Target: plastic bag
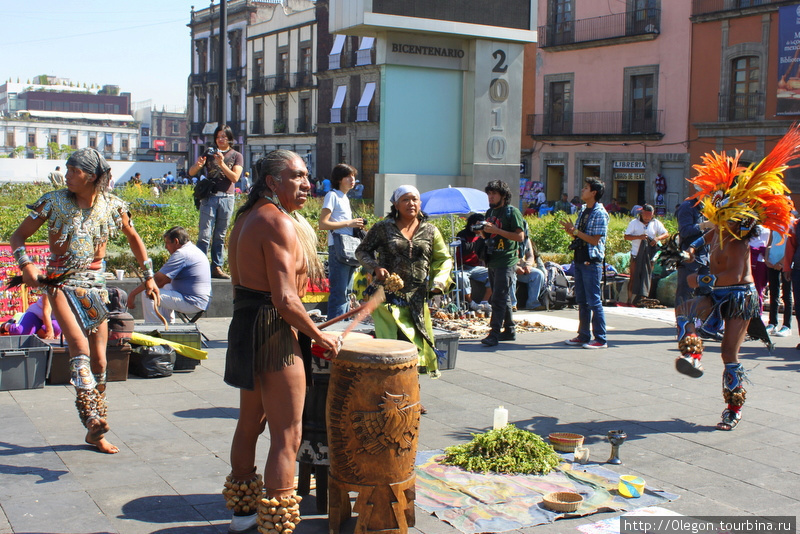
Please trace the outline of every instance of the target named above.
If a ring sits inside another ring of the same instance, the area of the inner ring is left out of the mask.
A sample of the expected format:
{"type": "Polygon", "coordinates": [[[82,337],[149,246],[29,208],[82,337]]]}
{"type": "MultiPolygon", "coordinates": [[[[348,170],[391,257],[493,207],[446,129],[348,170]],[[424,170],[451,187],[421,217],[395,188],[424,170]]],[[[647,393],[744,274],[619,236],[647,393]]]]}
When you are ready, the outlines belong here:
{"type": "Polygon", "coordinates": [[[134,346],[131,353],[130,360],[130,372],[138,376],[145,378],[154,378],[172,376],[176,359],[176,352],[174,348],[168,345],[156,345],[154,346],[134,346]]]}

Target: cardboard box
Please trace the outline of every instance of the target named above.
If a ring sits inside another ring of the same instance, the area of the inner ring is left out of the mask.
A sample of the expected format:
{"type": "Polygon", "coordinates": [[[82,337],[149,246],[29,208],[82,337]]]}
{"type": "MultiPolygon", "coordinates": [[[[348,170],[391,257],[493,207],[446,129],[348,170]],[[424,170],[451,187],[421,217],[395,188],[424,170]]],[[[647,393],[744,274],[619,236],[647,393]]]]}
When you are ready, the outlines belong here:
{"type": "Polygon", "coordinates": [[[0,391],[42,388],[44,384],[50,360],[51,349],[48,344],[44,342],[36,336],[28,335],[24,336],[0,336],[0,391]]]}
{"type": "MultiPolygon", "coordinates": [[[[61,345],[59,341],[55,341],[51,344],[52,352],[50,369],[47,378],[47,384],[52,385],[70,384],[70,378],[69,361],[70,357],[67,345],[61,345]]],[[[117,346],[107,346],[107,381],[126,381],[128,376],[128,370],[131,347],[127,342],[117,346]]]]}

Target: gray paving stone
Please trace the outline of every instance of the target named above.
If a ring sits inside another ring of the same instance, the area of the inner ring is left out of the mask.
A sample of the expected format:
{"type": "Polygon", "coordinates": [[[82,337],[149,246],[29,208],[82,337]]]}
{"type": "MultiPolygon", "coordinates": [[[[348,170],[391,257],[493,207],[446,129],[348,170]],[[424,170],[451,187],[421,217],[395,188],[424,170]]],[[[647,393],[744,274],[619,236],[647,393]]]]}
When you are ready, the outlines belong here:
{"type": "MultiPolygon", "coordinates": [[[[554,430],[583,433],[593,461],[606,461],[611,451],[605,432],[620,427],[630,435],[620,452],[624,465],[611,468],[614,472],[640,474],[652,485],[679,494],[680,498],[664,507],[682,514],[740,515],[750,513],[800,515],[800,413],[795,409],[800,399],[800,352],[794,349],[796,335],[779,341],[780,345],[771,356],[757,343],[747,342],[743,351],[745,366],[754,370],[743,421],[733,433],[713,430],[723,406],[720,391],[721,364],[718,344],[710,344],[705,360],[707,375],[696,380],[676,374],[673,362],[677,353],[672,326],[660,320],[621,314],[609,309],[610,349],[592,352],[562,344],[573,332],[555,331],[519,334],[518,341],[487,350],[476,341],[460,342],[457,369],[445,371],[440,380],[420,379],[422,401],[430,412],[421,419],[419,450],[440,449],[469,440],[471,432],[482,432],[491,426],[493,409],[501,404],[509,409],[509,421],[545,436],[554,430]]],[[[111,440],[122,448],[118,455],[101,455],[83,444],[84,432],[74,411],[74,394],[68,386],[47,386],[42,389],[0,393],[0,416],[4,423],[0,449],[0,532],[85,532],[78,529],[44,527],[56,509],[68,519],[79,511],[97,520],[90,532],[138,533],[226,533],[229,516],[219,491],[228,472],[230,442],[238,411],[238,391],[222,382],[228,319],[201,319],[201,329],[214,340],[208,360],[191,372],[150,380],[135,378],[109,384],[111,440]],[[22,518],[22,510],[33,510],[32,517],[22,518]]],[[[510,534],[544,534],[574,532],[577,526],[615,515],[606,513],[518,530],[510,534]]],[[[314,492],[303,503],[305,520],[297,534],[328,533],[327,517],[313,515],[314,492]]],[[[457,529],[418,509],[416,526],[410,533],[455,534],[457,529]]],[[[257,463],[262,471],[269,444],[268,431],[258,440],[257,463]]],[[[576,318],[574,309],[542,314],[547,318],[576,318]]],[[[343,533],[352,532],[354,520],[344,526],[343,533]]]]}

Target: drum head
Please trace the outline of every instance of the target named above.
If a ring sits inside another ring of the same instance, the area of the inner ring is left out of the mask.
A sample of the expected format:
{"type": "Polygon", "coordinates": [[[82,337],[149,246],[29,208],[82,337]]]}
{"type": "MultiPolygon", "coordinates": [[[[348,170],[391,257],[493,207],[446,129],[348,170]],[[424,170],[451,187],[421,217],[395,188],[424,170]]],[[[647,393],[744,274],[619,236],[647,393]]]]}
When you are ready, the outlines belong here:
{"type": "Polygon", "coordinates": [[[385,339],[367,339],[360,337],[351,338],[352,334],[345,338],[343,346],[334,362],[339,362],[343,364],[366,365],[385,365],[416,364],[418,353],[416,346],[412,343],[405,341],[385,339]]]}

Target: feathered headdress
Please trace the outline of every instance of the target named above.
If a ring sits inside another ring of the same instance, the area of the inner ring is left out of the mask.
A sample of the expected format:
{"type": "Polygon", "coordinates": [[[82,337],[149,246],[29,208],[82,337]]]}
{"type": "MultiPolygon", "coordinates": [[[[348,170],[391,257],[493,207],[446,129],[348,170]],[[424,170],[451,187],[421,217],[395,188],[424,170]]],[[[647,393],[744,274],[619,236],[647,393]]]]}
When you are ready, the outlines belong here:
{"type": "Polygon", "coordinates": [[[720,229],[741,240],[754,225],[758,224],[786,235],[791,222],[791,212],[794,208],[793,202],[787,196],[790,192],[783,180],[783,172],[789,167],[788,163],[800,155],[800,125],[795,124],[760,163],[746,167],[738,165],[742,151],[736,150],[734,157],[712,152],[702,157],[703,164],[693,166],[698,175],[689,180],[699,190],[689,198],[703,203],[702,214],[720,229]],[[734,233],[728,225],[729,220],[740,224],[741,233],[734,233]]]}

